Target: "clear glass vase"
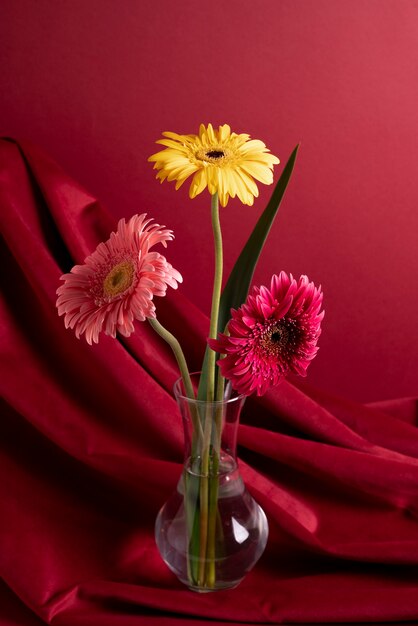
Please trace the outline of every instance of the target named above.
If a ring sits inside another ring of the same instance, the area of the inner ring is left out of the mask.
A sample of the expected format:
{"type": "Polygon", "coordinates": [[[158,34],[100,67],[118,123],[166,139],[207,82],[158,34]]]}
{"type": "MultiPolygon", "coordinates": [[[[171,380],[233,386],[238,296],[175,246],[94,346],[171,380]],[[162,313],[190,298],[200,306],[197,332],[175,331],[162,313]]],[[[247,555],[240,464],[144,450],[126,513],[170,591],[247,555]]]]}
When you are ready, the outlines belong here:
{"type": "MultiPolygon", "coordinates": [[[[236,587],[264,552],[268,536],[268,524],[264,512],[247,490],[241,477],[236,458],[236,443],[239,418],[246,396],[233,395],[228,384],[223,401],[211,402],[192,400],[186,397],[181,378],[174,384],[174,393],[183,419],[185,442],[185,456],[183,470],[176,490],[159,512],[155,526],[155,536],[158,549],[164,561],[183,583],[193,590],[204,592],[236,587]]],[[[199,374],[192,374],[192,380],[197,388],[199,374]]]]}

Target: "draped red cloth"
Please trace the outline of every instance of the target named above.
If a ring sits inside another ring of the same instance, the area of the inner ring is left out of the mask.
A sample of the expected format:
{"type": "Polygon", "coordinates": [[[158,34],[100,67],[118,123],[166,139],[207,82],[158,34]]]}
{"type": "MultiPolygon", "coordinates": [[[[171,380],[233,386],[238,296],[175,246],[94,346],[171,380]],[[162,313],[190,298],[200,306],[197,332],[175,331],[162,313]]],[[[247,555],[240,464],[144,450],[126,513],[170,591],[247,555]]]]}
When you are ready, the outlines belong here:
{"type": "MultiPolygon", "coordinates": [[[[286,382],[260,399],[248,398],[239,432],[240,467],[248,487],[264,509],[271,525],[268,546],[260,561],[236,590],[198,595],[184,588],[162,562],[154,543],[153,526],[156,514],[176,485],[182,462],[182,424],[170,390],[178,372],[171,352],[146,323],[138,324],[136,333],[127,340],[104,337],[92,348],[65,328],[54,307],[60,275],[82,261],[115,227],[114,220],[99,203],[34,146],[3,139],[0,143],[0,215],[2,232],[1,381],[3,399],[1,423],[0,574],[0,625],[52,623],[67,626],[196,625],[211,621],[218,624],[392,622],[418,619],[418,437],[415,400],[410,399],[365,406],[327,395],[304,384],[286,382]]],[[[209,320],[178,291],[156,302],[160,320],[180,338],[192,370],[199,368],[209,320]]]]}

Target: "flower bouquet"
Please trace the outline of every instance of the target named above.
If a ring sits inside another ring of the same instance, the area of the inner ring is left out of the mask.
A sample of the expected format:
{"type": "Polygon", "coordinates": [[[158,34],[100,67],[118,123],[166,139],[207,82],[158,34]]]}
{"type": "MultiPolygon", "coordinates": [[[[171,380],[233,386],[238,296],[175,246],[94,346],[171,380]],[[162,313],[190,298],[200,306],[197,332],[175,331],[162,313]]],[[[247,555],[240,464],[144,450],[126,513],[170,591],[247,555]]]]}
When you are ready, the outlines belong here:
{"type": "Polygon", "coordinates": [[[98,342],[101,331],[115,338],[117,333],[127,336],[134,332],[134,320],[148,321],[157,333],[171,346],[179,367],[180,377],[173,388],[183,420],[185,439],[185,462],[177,490],[160,511],[156,523],[156,543],[165,562],[189,588],[200,592],[235,587],[260,557],[267,542],[268,526],[264,513],[245,488],[236,461],[237,426],[245,397],[251,394],[262,395],[290,373],[305,375],[309,364],[316,354],[322,318],[322,292],[304,275],[297,280],[283,272],[273,275],[268,286],[251,286],[254,269],[291,176],[298,148],[293,151],[266,207],[242,251],[222,291],[223,253],[219,206],[225,207],[230,197],[238,197],[243,204],[252,205],[258,194],[257,181],[267,184],[273,183],[273,166],[280,162],[260,140],[251,140],[249,135],[233,133],[226,123],[217,130],[200,125],[199,135],[181,135],[167,131],[158,142],[164,148],[150,157],[160,180],[176,181],[176,190],[191,176],[190,195],[192,199],[207,188],[211,196],[211,216],[215,255],[211,313],[206,352],[200,373],[190,374],[180,343],[157,319],[154,296],[164,296],[168,287],[177,288],[183,277],[153,246],[173,240],[173,232],[155,223],[144,214],[134,216],[127,222],[120,220],[116,231],[87,258],[62,277],[64,284],[57,289],[58,314],[64,315],[65,326],[73,329],[78,339],[83,333],[88,343],[98,342]]]}

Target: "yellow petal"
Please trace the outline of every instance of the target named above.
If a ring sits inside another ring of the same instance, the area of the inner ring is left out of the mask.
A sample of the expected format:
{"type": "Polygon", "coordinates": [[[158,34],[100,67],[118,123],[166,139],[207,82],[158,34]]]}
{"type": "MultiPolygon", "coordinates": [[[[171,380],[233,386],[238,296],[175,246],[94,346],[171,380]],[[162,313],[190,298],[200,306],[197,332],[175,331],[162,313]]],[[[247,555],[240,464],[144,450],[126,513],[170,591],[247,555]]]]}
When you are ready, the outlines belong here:
{"type": "Polygon", "coordinates": [[[184,143],[177,142],[171,139],[160,139],[162,140],[157,140],[156,143],[159,144],[169,147],[182,152],[187,152],[188,148],[187,147],[182,144],[184,143]]]}
{"type": "Polygon", "coordinates": [[[227,124],[223,124],[225,125],[219,126],[218,135],[220,143],[221,142],[227,141],[231,133],[231,130],[229,125],[227,124]]]}
{"type": "Polygon", "coordinates": [[[217,139],[211,123],[209,123],[207,129],[207,134],[208,140],[212,143],[218,142],[217,141],[217,139]]]}
{"type": "Polygon", "coordinates": [[[237,193],[237,189],[235,179],[233,172],[228,168],[224,168],[223,171],[223,175],[225,179],[226,183],[226,187],[230,196],[234,198],[236,198],[235,197],[237,193]]]}
{"type": "Polygon", "coordinates": [[[242,203],[247,204],[249,204],[248,200],[248,196],[250,195],[239,173],[235,171],[234,171],[232,172],[231,172],[234,177],[235,182],[237,191],[238,198],[240,199],[242,203]]]}
{"type": "Polygon", "coordinates": [[[248,174],[263,183],[270,185],[273,181],[273,174],[271,170],[266,166],[256,162],[252,161],[246,161],[241,164],[241,168],[248,174]]]}
{"type": "Polygon", "coordinates": [[[179,173],[177,177],[177,181],[175,187],[177,191],[189,177],[196,172],[197,168],[194,166],[190,166],[190,167],[186,169],[186,168],[182,169],[179,173]]]}
{"type": "Polygon", "coordinates": [[[219,199],[222,206],[225,207],[227,203],[228,199],[228,188],[226,174],[225,170],[221,170],[217,169],[217,183],[219,199]]]}
{"type": "Polygon", "coordinates": [[[195,174],[192,180],[189,192],[190,197],[193,198],[204,190],[207,185],[206,169],[199,169],[195,174]]]}
{"type": "Polygon", "coordinates": [[[265,144],[261,140],[257,140],[253,139],[255,140],[250,140],[248,141],[242,146],[240,150],[241,154],[246,154],[251,151],[258,152],[262,152],[266,150],[267,149],[265,144]]]}
{"type": "Polygon", "coordinates": [[[259,191],[258,193],[258,188],[252,177],[247,174],[240,166],[238,170],[244,184],[247,188],[248,190],[253,196],[258,197],[259,191]]]}
{"type": "Polygon", "coordinates": [[[165,137],[167,137],[173,139],[182,143],[183,141],[188,140],[192,140],[196,138],[198,136],[194,135],[182,135],[175,133],[167,131],[166,131],[161,134],[165,137]]]}

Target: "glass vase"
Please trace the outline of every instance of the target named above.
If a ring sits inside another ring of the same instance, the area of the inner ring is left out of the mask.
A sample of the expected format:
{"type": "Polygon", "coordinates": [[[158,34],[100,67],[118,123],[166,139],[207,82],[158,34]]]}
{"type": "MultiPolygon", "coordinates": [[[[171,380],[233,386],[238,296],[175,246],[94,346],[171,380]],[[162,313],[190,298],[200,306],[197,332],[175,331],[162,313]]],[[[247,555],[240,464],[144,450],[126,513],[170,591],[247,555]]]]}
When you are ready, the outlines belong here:
{"type": "MultiPolygon", "coordinates": [[[[204,592],[236,587],[264,552],[268,536],[268,524],[264,512],[247,490],[240,474],[236,456],[237,433],[240,415],[246,396],[233,394],[228,384],[223,401],[209,402],[189,399],[185,394],[183,383],[180,378],[174,385],[174,392],[183,421],[184,431],[184,465],[176,490],[164,505],[157,516],[155,527],[155,536],[158,549],[164,561],[180,580],[192,590],[204,592]]],[[[192,380],[196,389],[200,374],[192,374],[192,380]]]]}

